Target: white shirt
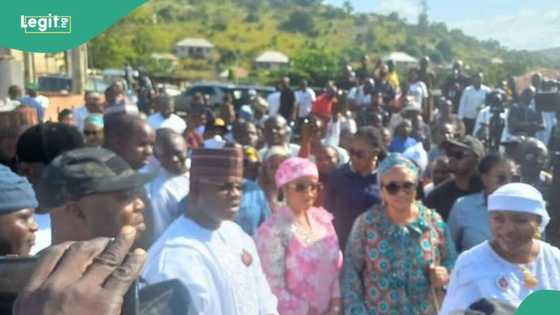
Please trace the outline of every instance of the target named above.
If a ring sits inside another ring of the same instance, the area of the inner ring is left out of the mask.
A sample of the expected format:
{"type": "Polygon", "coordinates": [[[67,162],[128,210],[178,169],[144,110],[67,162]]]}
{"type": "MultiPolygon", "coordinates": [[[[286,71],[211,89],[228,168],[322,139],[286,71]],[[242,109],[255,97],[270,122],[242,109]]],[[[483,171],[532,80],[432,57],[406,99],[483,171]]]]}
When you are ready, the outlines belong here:
{"type": "Polygon", "coordinates": [[[141,276],[150,284],[177,278],[188,290],[195,309],[202,315],[260,315],[277,314],[277,300],[272,293],[261,267],[260,261],[254,242],[251,237],[244,233],[240,226],[230,221],[224,221],[218,229],[213,231],[205,229],[189,218],[182,216],[172,223],[160,239],[153,245],[148,254],[149,259],[141,276]]]}
{"type": "MultiPolygon", "coordinates": [[[[489,131],[490,133],[489,127],[491,119],[493,115],[490,110],[490,106],[486,106],[478,113],[473,132],[472,136],[479,138],[477,135],[482,128],[485,128],[485,136],[489,138],[489,131]]],[[[504,112],[499,115],[503,119],[504,127],[500,136],[500,142],[505,142],[511,139],[511,134],[509,131],[508,118],[509,111],[508,107],[504,112]]],[[[483,138],[479,140],[484,140],[483,138]]]]}
{"type": "Polygon", "coordinates": [[[277,92],[271,93],[267,98],[268,108],[268,112],[269,116],[274,116],[278,114],[280,106],[280,100],[281,94],[278,90],[277,92]]]}
{"type": "Polygon", "coordinates": [[[299,108],[298,117],[299,118],[307,117],[311,112],[313,103],[316,99],[316,95],[314,91],[307,87],[305,91],[299,90],[298,89],[295,93],[296,104],[299,108]]]}
{"type": "MultiPolygon", "coordinates": [[[[291,157],[296,157],[299,155],[300,147],[299,145],[291,143],[289,143],[284,145],[289,153],[291,157]]],[[[269,148],[270,147],[266,146],[265,147],[259,150],[259,156],[262,158],[260,159],[265,159],[269,148]]]]}
{"type": "Polygon", "coordinates": [[[505,260],[496,254],[487,241],[466,251],[459,256],[451,275],[446,295],[439,315],[446,315],[455,310],[465,310],[473,303],[482,298],[502,300],[516,307],[530,294],[535,291],[548,289],[555,290],[560,289],[560,249],[539,240],[541,246],[539,254],[534,261],[527,266],[530,272],[538,281],[537,288],[530,289],[524,286],[524,277],[519,265],[513,264],[505,260]]]}
{"type": "Polygon", "coordinates": [[[0,100],[0,112],[2,112],[11,111],[15,109],[22,104],[21,103],[21,102],[17,100],[12,100],[8,98],[7,97],[4,101],[0,100]]]}
{"type": "Polygon", "coordinates": [[[538,139],[544,143],[544,144],[548,144],[549,143],[552,132],[552,130],[557,124],[556,114],[553,112],[541,112],[543,120],[544,130],[537,132],[536,137],[538,139]]]}
{"type": "Polygon", "coordinates": [[[369,94],[365,94],[364,91],[364,85],[361,85],[357,87],[353,87],[348,93],[348,94],[347,98],[350,104],[354,106],[370,106],[371,102],[371,95],[369,94]]]}
{"type": "Polygon", "coordinates": [[[485,103],[487,93],[491,90],[486,86],[482,84],[481,89],[477,90],[472,86],[467,87],[464,91],[461,98],[458,111],[458,117],[461,118],[476,119],[478,112],[482,107],[485,103]]]}
{"type": "Polygon", "coordinates": [[[160,167],[157,177],[146,185],[149,193],[149,198],[151,202],[151,207],[153,222],[153,232],[156,238],[164,233],[167,227],[178,217],[185,211],[178,208],[179,202],[188,195],[189,191],[190,179],[189,172],[179,175],[170,173],[162,167],[160,167]]]}
{"type": "Polygon", "coordinates": [[[429,94],[428,95],[428,90],[424,82],[420,81],[414,83],[409,86],[407,96],[411,97],[413,98],[415,103],[419,105],[421,107],[424,99],[428,98],[429,94]]]}
{"type": "Polygon", "coordinates": [[[171,129],[180,134],[184,134],[183,133],[187,126],[184,120],[175,114],[171,114],[169,118],[164,118],[159,112],[153,114],[149,116],[148,120],[148,124],[155,130],[162,128],[167,128],[171,129]]]}
{"type": "Polygon", "coordinates": [[[105,107],[104,112],[104,114],[114,114],[118,113],[129,114],[138,114],[139,112],[137,105],[130,103],[119,103],[121,104],[116,104],[109,106],[105,107]]]}
{"type": "Polygon", "coordinates": [[[39,214],[35,213],[34,218],[38,226],[38,230],[35,234],[35,243],[31,250],[30,254],[33,255],[50,246],[52,242],[51,225],[51,221],[49,213],[43,214],[39,214]]]}
{"type": "Polygon", "coordinates": [[[85,106],[80,106],[82,107],[75,108],[73,111],[74,120],[78,129],[83,132],[85,125],[85,119],[91,114],[85,106]]]}
{"type": "Polygon", "coordinates": [[[333,146],[339,146],[341,130],[342,130],[342,123],[340,117],[336,122],[331,118],[327,125],[325,138],[324,139],[325,144],[333,146]]]}

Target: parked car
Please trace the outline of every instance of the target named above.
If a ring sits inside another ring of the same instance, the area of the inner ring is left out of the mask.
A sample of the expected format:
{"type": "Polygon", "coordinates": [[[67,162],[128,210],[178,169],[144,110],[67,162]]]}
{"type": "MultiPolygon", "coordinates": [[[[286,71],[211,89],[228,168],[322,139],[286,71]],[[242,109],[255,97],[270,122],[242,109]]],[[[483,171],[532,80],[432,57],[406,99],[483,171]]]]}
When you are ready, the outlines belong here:
{"type": "Polygon", "coordinates": [[[274,88],[268,87],[248,85],[236,85],[228,83],[216,82],[206,82],[202,83],[196,83],[191,86],[182,94],[176,98],[176,109],[182,111],[188,111],[193,96],[198,93],[208,96],[210,104],[215,107],[222,103],[224,95],[229,94],[233,96],[235,109],[238,110],[241,105],[249,103],[250,97],[249,91],[254,90],[261,96],[265,98],[271,93],[274,92],[274,88]]]}
{"type": "Polygon", "coordinates": [[[59,92],[64,91],[68,93],[72,91],[72,80],[68,76],[64,75],[46,75],[38,78],[38,90],[44,92],[59,92]]]}

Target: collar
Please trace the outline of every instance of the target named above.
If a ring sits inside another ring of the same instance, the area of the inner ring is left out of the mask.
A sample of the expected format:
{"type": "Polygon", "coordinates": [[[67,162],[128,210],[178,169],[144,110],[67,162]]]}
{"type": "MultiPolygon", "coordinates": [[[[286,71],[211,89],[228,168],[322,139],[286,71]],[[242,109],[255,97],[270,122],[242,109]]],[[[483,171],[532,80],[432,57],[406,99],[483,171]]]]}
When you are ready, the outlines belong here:
{"type": "Polygon", "coordinates": [[[371,173],[364,176],[358,173],[353,167],[351,162],[350,160],[347,164],[350,172],[359,176],[365,177],[366,176],[372,175],[376,175],[377,173],[377,169],[372,170],[371,173]]]}
{"type": "Polygon", "coordinates": [[[405,225],[404,226],[393,223],[389,218],[387,214],[387,210],[385,206],[377,206],[372,209],[372,211],[374,217],[373,221],[379,231],[389,238],[396,238],[400,236],[408,234],[412,232],[418,235],[420,235],[431,228],[435,223],[432,223],[431,212],[424,206],[418,202],[415,204],[418,208],[418,216],[416,220],[405,225]]]}

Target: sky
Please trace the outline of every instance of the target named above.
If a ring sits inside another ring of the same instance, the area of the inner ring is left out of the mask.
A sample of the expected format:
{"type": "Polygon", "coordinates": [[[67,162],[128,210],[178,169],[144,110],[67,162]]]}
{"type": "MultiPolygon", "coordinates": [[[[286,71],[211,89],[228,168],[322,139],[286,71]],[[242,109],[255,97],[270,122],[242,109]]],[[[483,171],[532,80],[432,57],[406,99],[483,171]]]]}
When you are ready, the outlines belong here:
{"type": "MultiPolygon", "coordinates": [[[[444,22],[451,28],[459,28],[465,33],[481,39],[496,39],[506,48],[536,50],[560,47],[560,0],[427,0],[429,7],[429,19],[433,21],[444,22]]],[[[372,12],[386,14],[396,11],[410,22],[416,23],[420,8],[421,0],[349,0],[356,12],[372,12]]],[[[327,4],[341,5],[345,0],[324,0],[327,4]]]]}

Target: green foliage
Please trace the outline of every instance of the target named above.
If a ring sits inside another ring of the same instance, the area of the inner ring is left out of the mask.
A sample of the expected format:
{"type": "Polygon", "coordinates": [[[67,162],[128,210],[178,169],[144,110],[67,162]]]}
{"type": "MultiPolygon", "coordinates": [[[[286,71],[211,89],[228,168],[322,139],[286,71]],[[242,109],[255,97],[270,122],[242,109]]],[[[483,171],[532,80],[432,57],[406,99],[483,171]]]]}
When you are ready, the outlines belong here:
{"type": "Polygon", "coordinates": [[[356,64],[365,53],[374,59],[393,51],[404,51],[416,57],[429,56],[434,63],[447,63],[460,58],[473,69],[482,69],[486,74],[487,80],[491,82],[512,74],[519,74],[538,66],[560,65],[558,53],[537,54],[520,51],[509,51],[495,41],[479,41],[466,35],[461,30],[451,30],[443,23],[429,21],[428,16],[419,16],[418,24],[407,24],[396,12],[385,16],[377,14],[354,13],[350,1],[345,1],[341,8],[326,5],[320,0],[151,0],[89,43],[90,65],[97,68],[122,67],[125,62],[143,66],[149,71],[160,74],[166,73],[191,79],[215,79],[218,72],[237,67],[252,69],[254,58],[266,50],[278,50],[289,56],[292,62],[291,68],[275,71],[252,71],[247,79],[253,82],[273,83],[282,75],[288,75],[294,79],[305,78],[318,87],[339,76],[343,63],[356,64]],[[215,45],[214,54],[211,61],[203,60],[195,61],[181,60],[177,67],[151,59],[151,53],[173,53],[175,43],[186,37],[205,37],[215,45]],[[503,64],[493,64],[489,61],[496,58],[502,59],[503,64]]]}
{"type": "Polygon", "coordinates": [[[313,15],[310,13],[305,11],[295,10],[290,14],[288,18],[285,22],[281,24],[281,29],[290,32],[298,32],[308,34],[312,34],[315,29],[315,25],[313,15]]]}
{"type": "Polygon", "coordinates": [[[316,49],[317,50],[307,49],[298,53],[293,60],[293,68],[296,73],[301,75],[305,79],[309,81],[311,85],[321,86],[325,85],[330,80],[334,79],[338,76],[340,68],[339,59],[336,54],[328,51],[316,49]]]}

